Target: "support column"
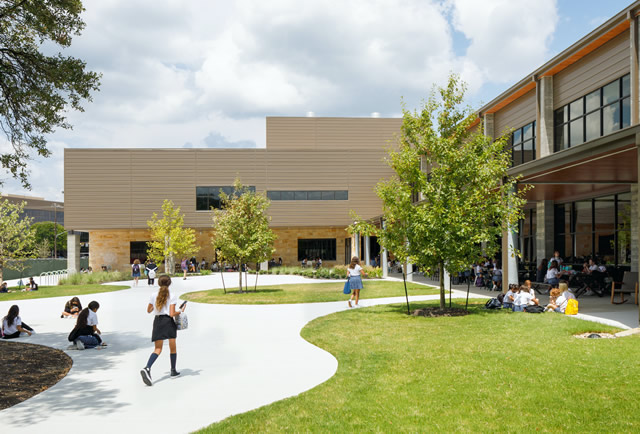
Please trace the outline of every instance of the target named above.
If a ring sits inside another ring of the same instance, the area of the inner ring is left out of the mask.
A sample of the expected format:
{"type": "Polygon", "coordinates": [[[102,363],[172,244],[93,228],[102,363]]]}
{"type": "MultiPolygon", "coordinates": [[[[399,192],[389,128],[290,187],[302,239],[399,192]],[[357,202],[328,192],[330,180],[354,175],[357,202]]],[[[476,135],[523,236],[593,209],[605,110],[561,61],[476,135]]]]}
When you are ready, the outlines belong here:
{"type": "Polygon", "coordinates": [[[383,248],[382,251],[381,259],[382,275],[383,279],[388,277],[388,252],[386,248],[383,248]]]}
{"type": "Polygon", "coordinates": [[[630,96],[631,125],[637,125],[640,119],[639,111],[640,99],[640,92],[639,87],[640,83],[639,64],[639,59],[640,35],[638,19],[629,12],[628,17],[630,24],[630,96]]]}
{"type": "Polygon", "coordinates": [[[406,280],[409,281],[413,281],[413,266],[409,259],[407,259],[405,268],[406,280]]]}
{"type": "Polygon", "coordinates": [[[370,236],[366,235],[364,241],[364,255],[365,265],[370,265],[370,236]]]}
{"type": "Polygon", "coordinates": [[[553,254],[555,248],[554,231],[554,203],[550,200],[545,200],[536,203],[536,263],[539,264],[542,259],[549,259],[553,254]]]}
{"type": "Polygon", "coordinates": [[[67,232],[67,269],[69,274],[77,273],[80,269],[80,234],[72,230],[67,232]]]}
{"type": "Polygon", "coordinates": [[[539,147],[536,151],[536,158],[541,158],[554,153],[554,115],[553,111],[554,107],[553,96],[553,76],[544,76],[539,79],[536,93],[537,97],[537,122],[539,134],[537,142],[539,147]]]}

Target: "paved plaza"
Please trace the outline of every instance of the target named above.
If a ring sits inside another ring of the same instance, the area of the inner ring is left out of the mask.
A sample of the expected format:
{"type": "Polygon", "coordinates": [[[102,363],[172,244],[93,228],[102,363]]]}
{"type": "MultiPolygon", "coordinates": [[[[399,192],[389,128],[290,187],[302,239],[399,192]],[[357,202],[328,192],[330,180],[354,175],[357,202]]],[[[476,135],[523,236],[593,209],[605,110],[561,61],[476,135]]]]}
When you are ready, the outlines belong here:
{"type": "MultiPolygon", "coordinates": [[[[337,370],[337,361],[332,355],[300,338],[300,330],[312,319],[347,309],[346,302],[279,305],[216,305],[189,303],[187,310],[190,324],[189,330],[178,332],[178,369],[183,374],[174,380],[169,377],[168,345],[152,369],[154,387],[144,386],[139,374],[153,348],[150,338],[153,316],[145,313],[149,296],[154,289],[141,282],[139,287],[121,291],[80,296],[84,306],[94,299],[100,303],[99,324],[108,347],[100,350],[67,351],[73,359],[73,366],[67,376],[48,390],[22,403],[0,412],[0,432],[22,433],[47,432],[67,432],[83,427],[97,433],[147,431],[168,432],[189,432],[223,419],[305,391],[329,379],[337,370]]],[[[60,319],[60,313],[68,297],[0,302],[0,312],[6,312],[11,304],[19,303],[22,318],[38,332],[19,341],[46,345],[66,351],[68,332],[73,328],[74,320],[60,319]]],[[[217,273],[212,276],[192,277],[187,280],[175,279],[171,289],[178,294],[223,286],[217,273]]],[[[323,282],[295,276],[260,276],[260,285],[323,282]]],[[[404,302],[404,297],[364,300],[364,306],[404,302]]],[[[438,299],[438,295],[411,297],[412,301],[438,299]]],[[[237,281],[237,274],[229,273],[227,283],[237,281]]],[[[464,296],[456,291],[454,297],[464,296]]]]}

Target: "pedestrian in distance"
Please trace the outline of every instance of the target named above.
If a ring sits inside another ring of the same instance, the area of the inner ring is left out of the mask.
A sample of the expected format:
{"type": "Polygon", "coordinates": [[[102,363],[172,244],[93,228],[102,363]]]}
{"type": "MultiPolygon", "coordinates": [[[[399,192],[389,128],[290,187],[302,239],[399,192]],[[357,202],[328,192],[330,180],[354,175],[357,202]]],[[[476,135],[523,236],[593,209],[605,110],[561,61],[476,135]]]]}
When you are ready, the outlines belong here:
{"type": "Polygon", "coordinates": [[[146,268],[147,273],[148,283],[149,286],[153,286],[157,272],[158,267],[157,266],[153,260],[152,258],[147,264],[145,270],[146,268]]]}
{"type": "Polygon", "coordinates": [[[353,256],[347,270],[347,277],[349,280],[349,285],[352,292],[350,298],[348,302],[349,307],[353,307],[352,302],[355,296],[355,307],[359,307],[360,290],[363,288],[362,275],[366,275],[363,269],[360,264],[360,260],[357,256],[353,256]]]}
{"type": "Polygon", "coordinates": [[[181,262],[181,269],[183,272],[183,280],[184,280],[188,279],[186,278],[188,269],[187,259],[188,258],[184,257],[181,262]]]}
{"type": "Polygon", "coordinates": [[[147,308],[147,312],[154,314],[153,326],[151,339],[155,347],[153,352],[150,356],[147,364],[140,372],[144,383],[148,386],[152,386],[151,368],[154,363],[162,352],[164,340],[169,340],[170,357],[171,367],[171,377],[176,377],[181,374],[176,370],[177,354],[176,342],[177,332],[177,326],[174,320],[184,309],[186,302],[181,305],[182,310],[176,309],[177,298],[170,291],[171,279],[168,275],[164,275],[157,279],[160,287],[159,290],[151,295],[147,308]]]}
{"type": "Polygon", "coordinates": [[[141,270],[140,261],[139,259],[135,259],[132,265],[132,276],[134,279],[134,286],[138,286],[138,282],[139,278],[141,275],[141,270]]]}

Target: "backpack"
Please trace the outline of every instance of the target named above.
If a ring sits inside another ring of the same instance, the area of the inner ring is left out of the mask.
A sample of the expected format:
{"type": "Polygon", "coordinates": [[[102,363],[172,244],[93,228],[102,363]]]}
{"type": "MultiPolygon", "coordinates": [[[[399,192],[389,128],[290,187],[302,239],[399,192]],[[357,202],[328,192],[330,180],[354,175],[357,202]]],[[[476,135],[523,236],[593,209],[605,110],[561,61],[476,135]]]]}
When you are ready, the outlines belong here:
{"type": "Polygon", "coordinates": [[[531,306],[526,306],[524,309],[525,312],[530,313],[540,313],[544,312],[545,308],[543,306],[535,305],[529,305],[531,306]]]}
{"type": "Polygon", "coordinates": [[[134,273],[138,273],[140,272],[140,268],[138,264],[134,264],[133,267],[133,271],[134,273]]]}
{"type": "Polygon", "coordinates": [[[484,307],[487,309],[499,309],[502,307],[502,303],[496,298],[491,298],[493,299],[488,300],[484,307]]]}
{"type": "Polygon", "coordinates": [[[574,299],[569,299],[567,305],[565,309],[565,314],[568,315],[576,315],[578,312],[578,307],[579,305],[578,300],[574,299]]]}

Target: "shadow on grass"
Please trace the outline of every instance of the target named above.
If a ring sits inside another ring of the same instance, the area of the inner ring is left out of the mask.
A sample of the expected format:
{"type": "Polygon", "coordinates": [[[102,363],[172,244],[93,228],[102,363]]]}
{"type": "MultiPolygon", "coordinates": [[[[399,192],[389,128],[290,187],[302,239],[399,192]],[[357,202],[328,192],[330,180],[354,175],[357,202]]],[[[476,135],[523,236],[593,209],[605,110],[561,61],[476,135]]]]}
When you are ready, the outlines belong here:
{"type": "MultiPolygon", "coordinates": [[[[387,314],[391,313],[407,315],[407,305],[406,304],[392,304],[373,306],[371,308],[367,308],[357,311],[364,314],[371,315],[387,314]]],[[[470,315],[491,315],[504,313],[502,309],[485,309],[483,305],[487,302],[483,300],[478,302],[470,301],[467,309],[470,315]]],[[[416,309],[433,308],[439,308],[440,305],[438,300],[433,301],[410,302],[410,312],[413,313],[416,309]]],[[[460,303],[452,302],[451,307],[453,309],[465,309],[465,303],[460,303]]],[[[448,300],[445,305],[445,309],[449,308],[448,300]]]]}
{"type": "MultiPolygon", "coordinates": [[[[253,289],[248,289],[250,290],[243,290],[242,292],[238,291],[227,291],[227,294],[239,295],[248,294],[264,294],[273,293],[284,292],[284,290],[282,289],[259,289],[254,291],[253,289]]],[[[220,295],[225,295],[224,293],[220,295]]]]}

